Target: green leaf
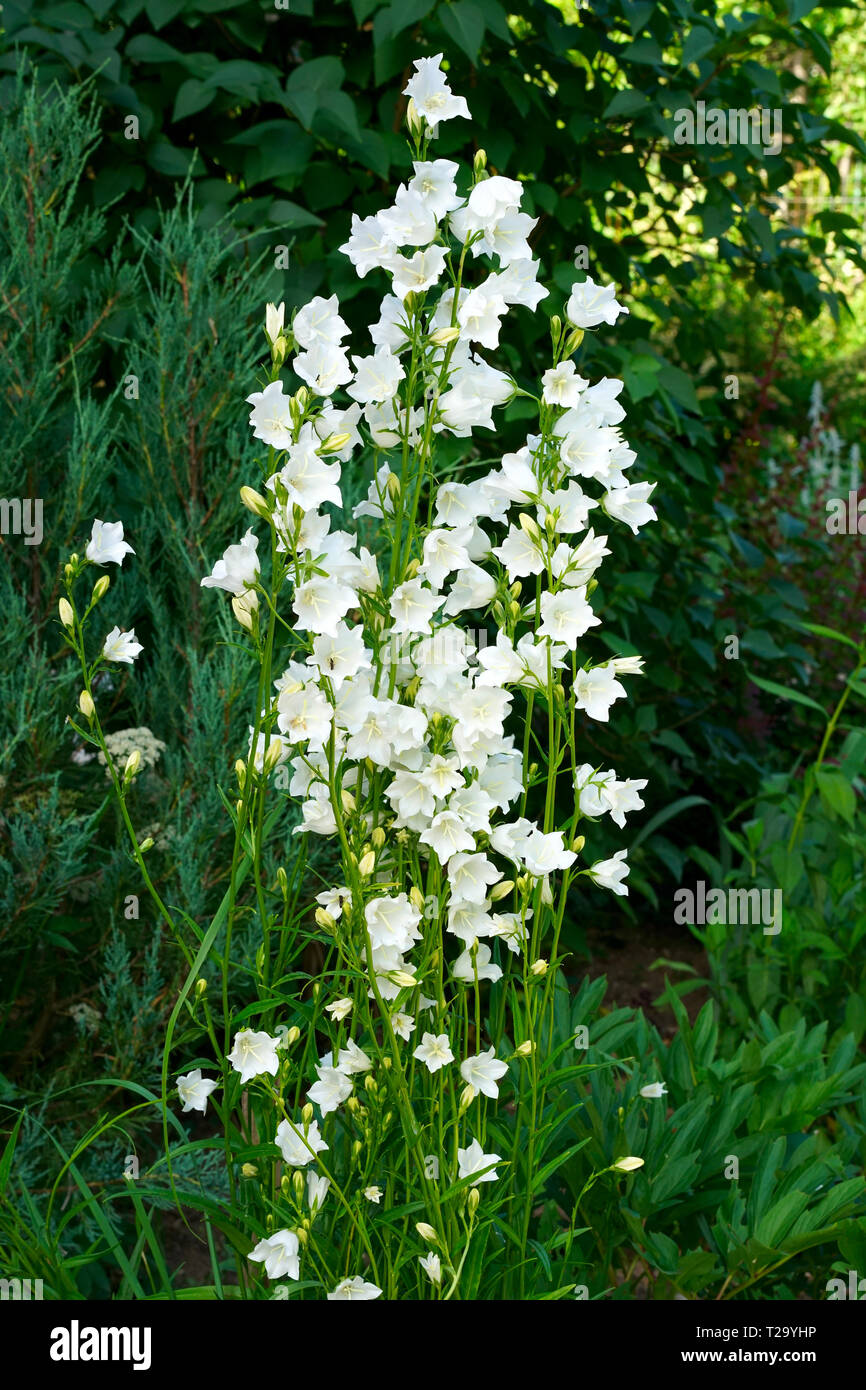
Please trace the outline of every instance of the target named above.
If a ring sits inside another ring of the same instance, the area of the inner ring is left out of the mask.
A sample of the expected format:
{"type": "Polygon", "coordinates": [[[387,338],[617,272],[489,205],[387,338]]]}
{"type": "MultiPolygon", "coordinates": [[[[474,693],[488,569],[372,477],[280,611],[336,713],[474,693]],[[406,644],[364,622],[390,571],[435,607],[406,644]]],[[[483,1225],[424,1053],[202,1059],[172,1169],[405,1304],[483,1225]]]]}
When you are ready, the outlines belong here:
{"type": "Polygon", "coordinates": [[[483,12],[480,7],[471,0],[456,0],[456,3],[440,6],[437,16],[445,31],[468,57],[474,66],[477,62],[478,56],[485,29],[485,21],[483,12]]]}
{"type": "Polygon", "coordinates": [[[154,29],[158,30],[181,13],[185,9],[187,0],[147,0],[145,8],[148,17],[154,29]]]}
{"type": "Polygon", "coordinates": [[[761,689],[780,698],[792,701],[801,705],[815,710],[824,716],[825,711],[816,701],[796,690],[753,675],[747,671],[748,678],[761,689]]]}
{"type": "Polygon", "coordinates": [[[127,57],[139,62],[152,63],[184,63],[184,55],[170,45],[154,36],[144,34],[132,38],[126,47],[125,52],[127,57]]]}
{"type": "Polygon", "coordinates": [[[816,777],[822,803],[831,810],[835,812],[849,825],[853,825],[856,808],[856,797],[853,789],[847,780],[838,769],[822,767],[817,770],[816,777]]]}
{"type": "Polygon", "coordinates": [[[618,116],[632,116],[645,109],[650,105],[650,98],[638,89],[628,89],[617,92],[602,112],[603,119],[618,116]]]}
{"type": "Polygon", "coordinates": [[[326,93],[338,90],[341,86],[345,75],[342,63],[336,57],[326,56],[309,60],[293,70],[286,84],[285,93],[286,104],[303,126],[309,128],[326,93]]]}
{"type": "Polygon", "coordinates": [[[396,3],[392,3],[382,17],[384,31],[386,24],[389,36],[393,38],[401,32],[427,16],[433,7],[435,0],[396,0],[396,3]]]}
{"type": "Polygon", "coordinates": [[[695,25],[688,33],[684,43],[681,63],[684,68],[698,61],[708,53],[715,45],[717,41],[717,34],[703,25],[695,25]]]}
{"type": "Polygon", "coordinates": [[[195,151],[191,149],[182,150],[165,139],[158,139],[149,150],[147,156],[147,163],[154,169],[161,173],[174,178],[185,178],[195,157],[195,151]]]}
{"type": "Polygon", "coordinates": [[[844,634],[832,628],[819,624],[803,622],[798,625],[811,633],[841,642],[859,651],[859,649],[856,642],[844,634]]]}
{"type": "Polygon", "coordinates": [[[11,1171],[11,1167],[18,1136],[26,1112],[23,1108],[19,1114],[11,1133],[7,1141],[0,1164],[0,1197],[5,1193],[11,1171]]]}
{"type": "Polygon", "coordinates": [[[176,122],[196,113],[207,107],[214,100],[214,91],[203,82],[195,78],[190,78],[183,82],[176,93],[172,116],[172,121],[176,122]]]}
{"type": "Polygon", "coordinates": [[[308,210],[287,199],[276,199],[270,205],[268,216],[269,221],[285,228],[293,229],[324,226],[323,220],[308,210]]]}

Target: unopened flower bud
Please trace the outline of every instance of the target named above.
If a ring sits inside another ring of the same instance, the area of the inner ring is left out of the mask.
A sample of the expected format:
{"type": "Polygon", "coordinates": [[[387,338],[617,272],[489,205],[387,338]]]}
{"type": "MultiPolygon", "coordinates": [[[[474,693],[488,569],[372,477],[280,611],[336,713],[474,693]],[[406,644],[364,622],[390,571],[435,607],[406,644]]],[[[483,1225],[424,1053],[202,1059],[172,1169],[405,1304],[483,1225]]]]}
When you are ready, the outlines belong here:
{"type": "Polygon", "coordinates": [[[462,1115],[471,1105],[475,1098],[476,1094],[474,1087],[470,1085],[466,1085],[461,1092],[459,1104],[459,1113],[462,1115]]]}
{"type": "Polygon", "coordinates": [[[258,1169],[256,1165],[251,1163],[244,1163],[241,1168],[241,1175],[246,1178],[255,1178],[258,1174],[258,1169]]]}
{"type": "Polygon", "coordinates": [[[293,398],[302,413],[306,408],[310,398],[310,394],[306,386],[301,386],[293,398]]]}
{"type": "Polygon", "coordinates": [[[584,330],[577,328],[572,331],[565,343],[564,352],[564,357],[571,357],[583,341],[584,335],[584,330]]]}
{"type": "Polygon", "coordinates": [[[347,1109],[354,1115],[356,1115],[360,1109],[360,1102],[356,1096],[352,1095],[346,1103],[347,1109]]]}
{"type": "Polygon", "coordinates": [[[538,542],[541,538],[541,532],[537,522],[528,514],[523,512],[518,515],[519,524],[525,533],[534,541],[538,542]]]}
{"type": "Polygon", "coordinates": [[[74,625],[74,613],[71,605],[66,598],[60,598],[58,605],[59,616],[63,626],[67,628],[72,629],[74,625]]]}
{"type": "Polygon", "coordinates": [[[288,885],[288,880],[285,868],[282,865],[277,868],[276,877],[277,884],[284,899],[287,897],[288,885]]]}
{"type": "Polygon", "coordinates": [[[409,898],[414,907],[419,911],[423,911],[425,906],[425,899],[417,885],[413,885],[409,892],[409,898]]]}
{"type": "Polygon", "coordinates": [[[239,490],[240,500],[247,509],[264,519],[269,519],[268,505],[265,498],[250,486],[244,485],[239,490]]]}
{"type": "Polygon", "coordinates": [[[285,304],[281,303],[277,306],[269,301],[266,306],[265,333],[270,343],[274,344],[283,333],[285,314],[285,304]]]}
{"type": "Polygon", "coordinates": [[[513,621],[517,621],[519,619],[521,611],[520,604],[516,601],[513,600],[509,605],[509,614],[513,621]]]}
{"type": "Polygon", "coordinates": [[[309,1239],[309,1222],[306,1218],[295,1231],[299,1242],[303,1246],[307,1246],[309,1239]]]}
{"type": "Polygon", "coordinates": [[[333,433],[328,436],[318,450],[319,454],[338,452],[343,449],[350,440],[352,436],[349,432],[333,433]]]}
{"type": "Polygon", "coordinates": [[[310,1125],[314,1116],[314,1109],[313,1104],[309,1103],[303,1107],[301,1114],[302,1121],[305,1129],[310,1125]]]}
{"type": "Polygon", "coordinates": [[[352,1146],[351,1155],[353,1161],[357,1161],[358,1158],[363,1148],[363,1144],[361,1140],[355,1140],[352,1146]]]}
{"type": "Polygon", "coordinates": [[[368,1073],[365,1078],[364,1083],[364,1087],[368,1094],[375,1097],[378,1091],[378,1086],[374,1077],[368,1073]]]}
{"type": "Polygon", "coordinates": [[[293,1024],[288,1030],[285,1037],[285,1045],[289,1047],[293,1046],[299,1039],[301,1035],[299,1027],[293,1024]]]}
{"type": "Polygon", "coordinates": [[[399,970],[390,972],[389,978],[402,988],[413,988],[417,983],[416,977],[403,970],[399,970]]]}
{"type": "Polygon", "coordinates": [[[551,339],[555,349],[562,334],[562,323],[559,316],[553,315],[550,321],[550,327],[551,339]]]}
{"type": "Polygon", "coordinates": [[[516,1048],[516,1055],[523,1057],[527,1057],[531,1056],[535,1046],[532,1040],[526,1040],[516,1048]]]}
{"type": "Polygon", "coordinates": [[[386,484],[387,491],[390,497],[395,500],[399,497],[401,489],[399,480],[394,473],[389,473],[386,484]]]}
{"type": "Polygon", "coordinates": [[[425,1222],[420,1222],[416,1224],[416,1230],[421,1238],[431,1244],[438,1244],[438,1236],[436,1231],[432,1226],[425,1222]]]}
{"type": "Polygon", "coordinates": [[[510,593],[514,599],[520,599],[522,592],[522,584],[518,579],[510,586],[510,593]]]}
{"type": "Polygon", "coordinates": [[[314,915],[317,925],[322,929],[332,934],[336,928],[336,922],[333,916],[327,910],[320,906],[316,910],[314,915]]]}
{"type": "Polygon", "coordinates": [[[506,879],[494,885],[490,891],[489,896],[491,902],[499,902],[510,894],[514,888],[514,881],[506,879]]]}
{"type": "Polygon", "coordinates": [[[386,840],[385,832],[382,828],[377,826],[371,833],[371,841],[373,846],[376,850],[380,850],[384,847],[386,840]]]}
{"type": "Polygon", "coordinates": [[[644,1160],[636,1156],[627,1156],[618,1160],[612,1165],[614,1169],[624,1172],[630,1172],[635,1171],[644,1165],[644,1160]]]}
{"type": "Polygon", "coordinates": [[[95,706],[91,696],[85,689],[79,694],[78,706],[81,713],[89,720],[93,718],[95,714],[95,706]]]}
{"type": "Polygon", "coordinates": [[[107,591],[110,586],[110,577],[107,575],[103,575],[97,581],[93,589],[91,599],[91,603],[95,604],[100,601],[107,591]]]}
{"type": "Polygon", "coordinates": [[[439,328],[430,335],[430,341],[436,346],[444,346],[456,340],[460,334],[460,329],[458,325],[453,325],[439,328]]]}
{"type": "Polygon", "coordinates": [[[408,129],[413,136],[417,138],[421,135],[423,127],[423,123],[416,106],[414,100],[410,98],[406,110],[406,121],[408,129]]]}
{"type": "Polygon", "coordinates": [[[358,872],[362,878],[370,876],[374,872],[376,859],[373,850],[363,854],[358,864],[358,872]]]}
{"type": "Polygon", "coordinates": [[[259,605],[258,597],[254,590],[248,588],[244,593],[233,597],[231,601],[232,610],[236,619],[247,632],[253,632],[255,616],[259,605]]]}
{"type": "Polygon", "coordinates": [[[470,1216],[474,1215],[477,1210],[480,1203],[480,1193],[477,1187],[473,1187],[469,1193],[468,1202],[468,1208],[470,1216]]]}
{"type": "Polygon", "coordinates": [[[579,854],[583,850],[585,843],[585,836],[579,835],[571,842],[571,850],[575,853],[579,854]]]}
{"type": "Polygon", "coordinates": [[[283,754],[283,746],[281,740],[276,740],[269,743],[263,759],[263,772],[265,776],[269,775],[276,767],[279,763],[283,754]]]}
{"type": "Polygon", "coordinates": [[[246,779],[247,768],[245,762],[241,759],[237,759],[235,763],[235,771],[238,783],[242,790],[246,779]]]}
{"type": "Polygon", "coordinates": [[[203,998],[207,991],[208,986],[205,978],[199,977],[196,982],[195,987],[195,996],[200,999],[203,998]]]}
{"type": "Polygon", "coordinates": [[[486,171],[487,167],[487,152],[482,148],[476,151],[473,161],[473,172],[477,178],[482,172],[486,171]]]}
{"type": "Polygon", "coordinates": [[[537,977],[541,977],[545,976],[549,968],[547,959],[539,958],[531,965],[531,973],[537,977]]]}
{"type": "Polygon", "coordinates": [[[293,1175],[293,1184],[297,1200],[300,1202],[303,1198],[305,1187],[305,1177],[302,1171],[296,1170],[293,1175]]]}
{"type": "Polygon", "coordinates": [[[135,777],[141,766],[141,755],[140,750],[134,749],[129,755],[126,762],[124,772],[124,781],[128,781],[135,777]]]}
{"type": "Polygon", "coordinates": [[[341,793],[341,799],[343,808],[352,813],[356,808],[356,801],[354,795],[347,790],[343,789],[341,793]]]}
{"type": "Polygon", "coordinates": [[[142,854],[147,853],[153,846],[155,842],[152,837],[148,836],[143,840],[139,846],[139,852],[142,854]]]}

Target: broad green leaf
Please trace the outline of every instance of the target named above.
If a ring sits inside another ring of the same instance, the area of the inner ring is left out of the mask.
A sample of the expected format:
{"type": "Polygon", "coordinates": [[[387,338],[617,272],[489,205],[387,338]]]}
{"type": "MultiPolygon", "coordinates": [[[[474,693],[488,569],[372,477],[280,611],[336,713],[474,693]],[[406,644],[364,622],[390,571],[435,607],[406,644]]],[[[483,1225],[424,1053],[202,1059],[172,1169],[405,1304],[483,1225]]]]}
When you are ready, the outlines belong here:
{"type": "Polygon", "coordinates": [[[437,16],[444,30],[468,57],[474,65],[477,61],[480,47],[485,31],[485,21],[483,12],[479,5],[470,0],[456,0],[456,3],[448,3],[440,5],[437,16]]]}
{"type": "Polygon", "coordinates": [[[815,710],[824,716],[825,711],[816,701],[797,690],[784,686],[772,681],[754,675],[747,671],[748,678],[761,689],[768,693],[815,710]]]}

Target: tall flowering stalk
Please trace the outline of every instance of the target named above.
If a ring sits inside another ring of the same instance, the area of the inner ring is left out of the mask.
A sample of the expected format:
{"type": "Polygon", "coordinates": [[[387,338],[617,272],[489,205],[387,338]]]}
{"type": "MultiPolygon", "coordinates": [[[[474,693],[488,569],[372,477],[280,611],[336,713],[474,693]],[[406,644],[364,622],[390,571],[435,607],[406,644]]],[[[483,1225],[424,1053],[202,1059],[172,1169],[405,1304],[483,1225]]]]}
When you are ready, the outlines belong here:
{"type": "MultiPolygon", "coordinates": [[[[534,312],[548,291],[538,284],[520,182],[489,173],[481,151],[470,171],[430,154],[440,123],[470,113],[448,87],[438,57],[420,59],[405,90],[414,175],[385,210],[354,222],[343,250],[359,273],[389,280],[368,351],[350,357],[337,298],[315,298],[286,323],[283,305],[266,310],[271,362],[267,384],[249,397],[253,435],[267,447],[259,488],[241,487],[241,499],[256,520],[201,584],[228,592],[257,664],[248,752],[236,764],[233,858],[227,895],[209,930],[192,937],[153,891],[191,966],[165,1043],[165,1097],[175,1022],[182,1017],[214,1057],[216,1077],[195,1066],[175,1082],[183,1109],[205,1111],[211,1095],[223,1122],[233,1216],[251,1240],[237,1266],[240,1291],[250,1297],[284,1280],[290,1297],[532,1297],[537,1205],[547,1179],[573,1151],[563,1147],[553,1023],[560,936],[570,891],[580,876],[625,895],[626,852],[584,864],[580,822],[610,814],[621,827],[644,785],[583,761],[582,721],[605,720],[641,658],[581,659],[580,639],[600,621],[589,602],[607,549],[601,519],[638,528],[654,517],[650,483],[627,481],[635,455],[621,436],[620,380],[586,381],[572,360],[587,330],[618,319],[614,287],[579,283],[551,327],[553,357],[536,396],[486,360],[508,311],[534,312]],[[518,395],[537,402],[537,429],[490,471],[443,472],[436,450],[442,438],[495,429],[494,412],[518,395]],[[342,879],[316,892],[303,853],[270,885],[262,867],[287,797],[301,804],[295,836],[328,838],[338,845],[342,879]],[[253,905],[263,935],[255,963],[255,1000],[234,1014],[233,932],[253,905]],[[370,544],[337,523],[342,470],[372,456],[369,492],[353,512],[370,544]],[[222,1020],[214,1016],[200,972],[210,954],[222,965],[222,1020]],[[300,948],[315,938],[325,961],[315,981],[299,977],[300,948]],[[508,1253],[487,1282],[483,1270],[495,1247],[508,1253]]],[[[114,769],[105,748],[84,641],[73,590],[85,563],[123,560],[123,535],[109,528],[113,548],[69,563],[62,621],[83,666],[82,736],[99,744],[108,761],[139,862],[145,867],[125,803],[135,768],[114,769]]],[[[579,1214],[576,1206],[555,1242],[565,1293],[578,1277],[567,1263],[579,1214]]],[[[113,630],[98,661],[136,659],[135,634],[113,630]]],[[[640,1161],[626,1156],[613,1167],[630,1172],[640,1161]]]]}

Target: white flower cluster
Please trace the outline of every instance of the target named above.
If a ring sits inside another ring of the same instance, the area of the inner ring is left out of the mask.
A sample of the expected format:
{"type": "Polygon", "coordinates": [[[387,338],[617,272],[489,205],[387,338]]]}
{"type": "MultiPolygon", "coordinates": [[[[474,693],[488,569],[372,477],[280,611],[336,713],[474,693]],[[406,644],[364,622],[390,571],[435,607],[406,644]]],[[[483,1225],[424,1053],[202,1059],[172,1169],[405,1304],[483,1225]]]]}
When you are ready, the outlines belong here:
{"type": "MultiPolygon", "coordinates": [[[[627,481],[636,456],[622,437],[621,380],[585,381],[571,359],[586,329],[624,314],[611,285],[577,284],[554,331],[554,359],[539,388],[539,428],[489,471],[466,480],[438,479],[433,463],[437,438],[494,429],[494,412],[520,392],[516,382],[482,355],[498,346],[503,317],[518,305],[534,311],[545,295],[528,240],[536,221],[521,210],[522,183],[487,171],[484,155],[477,157],[468,189],[455,162],[426,157],[440,122],[469,114],[464,100],[451,94],[437,58],[419,60],[405,91],[414,150],[413,175],[388,207],[369,217],[354,216],[344,251],[361,277],[380,271],[389,280],[367,354],[350,354],[337,297],[312,299],[286,327],[283,306],[267,308],[275,379],[249,397],[253,435],[270,449],[271,470],[261,494],[243,489],[245,505],[270,525],[274,575],[290,583],[295,649],[252,733],[248,765],[264,776],[279,768],[304,817],[297,832],[339,837],[349,884],[320,895],[318,917],[348,964],[362,968],[386,1028],[407,1043],[422,1017],[426,1025],[413,1055],[431,1074],[453,1063],[446,997],[427,998],[412,957],[429,933],[420,884],[436,884],[434,931],[456,939],[449,972],[456,990],[502,976],[490,945],[497,939],[518,958],[527,952],[532,914],[553,901],[553,876],[570,871],[579,854],[560,830],[540,828],[526,817],[526,754],[507,727],[516,695],[603,722],[625,690],[619,678],[642,670],[640,657],[579,663],[577,644],[599,621],[589,601],[607,546],[596,517],[624,522],[634,532],[654,517],[650,483],[627,481]],[[377,522],[375,554],[322,509],[342,506],[341,469],[368,447],[375,459],[369,490],[353,516],[377,522]],[[302,385],[291,394],[277,373],[286,360],[302,385]],[[498,631],[489,646],[477,634],[491,622],[498,631]],[[460,626],[467,613],[479,627],[460,626]]],[[[230,593],[241,624],[256,634],[262,586],[259,539],[251,528],[201,583],[230,593]]],[[[353,1040],[321,1059],[307,1097],[324,1118],[346,1103],[372,1059],[353,1040]]],[[[581,815],[611,815],[620,827],[643,785],[583,766],[573,776],[581,815]]],[[[327,1148],[315,1118],[281,1122],[276,1137],[284,1162],[303,1169],[327,1148]]],[[[278,1071],[277,1039],[243,1030],[229,1059],[243,1080],[278,1071]]],[[[490,1048],[460,1062],[463,1081],[493,1099],[508,1068],[490,1048]]],[[[286,1230],[260,1243],[253,1255],[274,1277],[297,1274],[298,1240],[286,1230]]],[[[493,1181],[498,1159],[474,1141],[460,1151],[458,1176],[493,1181]]],[[[625,851],[582,872],[624,894],[625,851]]],[[[349,1018],[354,1002],[344,997],[327,1006],[333,1021],[349,1018]]],[[[376,1296],[346,1283],[329,1298],[376,1296]]]]}

